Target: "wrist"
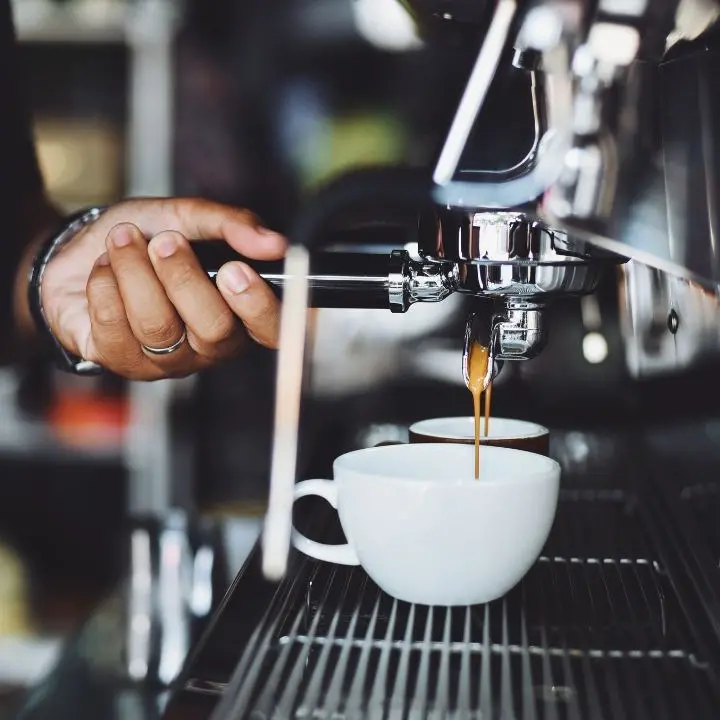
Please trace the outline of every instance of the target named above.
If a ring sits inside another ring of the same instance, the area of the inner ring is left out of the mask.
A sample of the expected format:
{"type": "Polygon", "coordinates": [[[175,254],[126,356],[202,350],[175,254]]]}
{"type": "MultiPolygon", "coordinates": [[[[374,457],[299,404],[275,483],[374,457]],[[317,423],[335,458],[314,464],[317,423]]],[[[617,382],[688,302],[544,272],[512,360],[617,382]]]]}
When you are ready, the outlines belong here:
{"type": "Polygon", "coordinates": [[[47,240],[64,223],[64,216],[54,207],[49,204],[43,204],[38,212],[40,218],[27,233],[27,239],[26,248],[17,267],[13,290],[13,313],[16,331],[23,343],[32,343],[38,340],[39,333],[30,311],[28,294],[30,273],[34,261],[41,247],[47,240]]]}
{"type": "Polygon", "coordinates": [[[59,368],[68,372],[81,375],[93,375],[103,371],[100,366],[75,355],[66,349],[55,335],[46,317],[43,306],[42,285],[46,268],[55,256],[87,227],[96,221],[105,211],[105,207],[91,207],[67,217],[58,231],[49,235],[39,246],[29,268],[26,284],[26,292],[28,312],[36,331],[52,354],[59,368]]]}

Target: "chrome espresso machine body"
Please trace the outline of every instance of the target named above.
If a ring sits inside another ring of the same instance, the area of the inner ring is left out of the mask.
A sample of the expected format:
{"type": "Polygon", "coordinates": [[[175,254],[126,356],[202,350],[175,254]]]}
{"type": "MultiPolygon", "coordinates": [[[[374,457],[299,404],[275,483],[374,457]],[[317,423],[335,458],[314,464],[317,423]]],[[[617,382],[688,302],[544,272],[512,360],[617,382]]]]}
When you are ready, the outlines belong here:
{"type": "MultiPolygon", "coordinates": [[[[720,352],[720,256],[716,241],[720,127],[720,5],[709,0],[408,0],[404,4],[423,30],[436,22],[480,27],[477,57],[434,168],[428,173],[388,169],[359,171],[328,186],[307,204],[290,231],[291,246],[283,263],[253,263],[283,299],[269,502],[260,546],[242,573],[255,575],[254,599],[233,587],[208,634],[208,641],[192,656],[167,716],[227,719],[246,717],[403,717],[514,718],[717,717],[720,712],[720,577],[716,577],[720,540],[692,515],[717,507],[715,485],[699,481],[678,490],[642,492],[633,486],[567,487],[552,539],[529,578],[506,598],[486,607],[453,610],[409,608],[382,595],[359,570],[337,569],[294,557],[290,548],[301,405],[305,375],[309,307],[387,308],[395,313],[460,292],[491,308],[486,335],[496,362],[489,372],[500,372],[503,363],[537,358],[548,339],[547,307],[556,300],[592,294],[604,273],[619,273],[624,302],[621,308],[632,375],[674,372],[700,357],[720,352]],[[515,66],[527,74],[535,134],[522,162],[504,170],[484,170],[467,161],[471,144],[491,140],[472,133],[508,48],[515,66]],[[232,674],[222,675],[207,653],[212,635],[243,635],[232,674]],[[345,252],[347,218],[359,237],[377,236],[398,247],[388,255],[345,252]],[[372,214],[389,205],[413,217],[417,253],[407,250],[408,229],[376,222],[372,214]],[[584,546],[585,529],[597,531],[584,546]]],[[[204,243],[195,250],[211,276],[229,256],[225,248],[204,243]]]]}
{"type": "MultiPolygon", "coordinates": [[[[603,272],[621,267],[625,278],[625,323],[630,342],[642,335],[643,348],[660,334],[672,338],[688,324],[696,354],[720,346],[715,328],[716,291],[720,270],[716,238],[714,162],[717,117],[711,52],[688,60],[672,58],[675,48],[712,36],[718,5],[700,0],[652,0],[446,2],[417,0],[407,4],[418,20],[486,24],[477,57],[431,177],[404,170],[360,171],[330,185],[306,206],[291,231],[291,246],[284,264],[255,264],[260,272],[284,296],[269,509],[264,530],[264,567],[267,578],[283,577],[289,548],[307,324],[306,307],[386,308],[403,313],[414,303],[441,301],[456,291],[493,305],[486,337],[496,361],[489,372],[499,372],[503,362],[536,358],[549,336],[544,309],[555,299],[593,293],[603,272]],[[535,135],[523,159],[510,169],[486,171],[465,163],[471,143],[484,142],[472,134],[503,58],[511,45],[514,66],[528,74],[535,135]],[[384,235],[385,244],[407,240],[407,231],[373,223],[373,208],[390,205],[416,215],[417,258],[400,246],[388,256],[329,251],[339,219],[355,218],[358,236],[384,235]],[[699,302],[705,312],[692,312],[699,302]]],[[[208,245],[196,249],[211,277],[229,254],[208,245]]],[[[683,362],[676,353],[654,365],[669,371],[683,362]]],[[[636,374],[652,368],[652,360],[635,352],[636,374]]]]}

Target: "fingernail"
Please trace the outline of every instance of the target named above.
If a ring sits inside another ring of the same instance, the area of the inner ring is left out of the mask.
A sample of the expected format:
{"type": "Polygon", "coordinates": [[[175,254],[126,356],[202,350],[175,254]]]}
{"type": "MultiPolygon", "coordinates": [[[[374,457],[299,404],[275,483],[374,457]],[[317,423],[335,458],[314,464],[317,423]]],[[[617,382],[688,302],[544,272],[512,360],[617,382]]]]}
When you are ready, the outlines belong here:
{"type": "Polygon", "coordinates": [[[168,234],[155,238],[152,242],[153,249],[160,258],[165,259],[173,255],[177,249],[178,245],[176,238],[172,235],[168,234]]]}
{"type": "Polygon", "coordinates": [[[110,240],[115,247],[119,248],[125,247],[133,243],[134,238],[133,235],[129,228],[123,226],[119,226],[113,230],[110,236],[110,240]]]}
{"type": "Polygon", "coordinates": [[[96,266],[101,267],[110,265],[110,261],[109,256],[107,252],[105,252],[97,258],[96,262],[96,266]]]}
{"type": "Polygon", "coordinates": [[[230,292],[236,294],[244,292],[249,286],[250,282],[247,274],[241,265],[233,263],[227,264],[221,268],[218,274],[218,281],[230,292]]]}

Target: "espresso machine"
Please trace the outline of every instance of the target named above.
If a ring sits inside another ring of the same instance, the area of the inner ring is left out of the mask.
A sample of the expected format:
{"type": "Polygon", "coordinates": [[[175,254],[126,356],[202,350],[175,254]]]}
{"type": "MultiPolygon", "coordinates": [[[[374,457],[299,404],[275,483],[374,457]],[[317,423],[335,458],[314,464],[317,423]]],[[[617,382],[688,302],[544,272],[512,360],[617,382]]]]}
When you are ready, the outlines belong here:
{"type": "MultiPolygon", "coordinates": [[[[263,543],[264,573],[273,581],[284,577],[290,538],[290,520],[306,346],[307,308],[385,308],[403,314],[415,303],[439,302],[456,293],[474,298],[487,320],[482,339],[493,357],[486,382],[501,371],[504,362],[528,361],[540,355],[548,339],[547,307],[558,299],[592,294],[605,274],[622,272],[628,359],[636,374],[670,371],[718,349],[716,286],[720,273],[714,237],[714,154],[715,110],[711,44],[719,8],[712,2],[585,2],[570,0],[563,2],[407,2],[420,27],[430,35],[435,24],[483,27],[484,38],[432,173],[388,168],[360,171],[335,181],[306,204],[290,233],[291,247],[283,263],[252,263],[284,300],[276,393],[277,401],[269,501],[263,543]],[[473,133],[502,62],[509,59],[525,75],[532,132],[521,160],[510,168],[486,170],[472,165],[473,145],[489,141],[473,133]],[[367,244],[397,247],[387,254],[347,252],[360,239],[367,244]],[[384,221],[387,207],[405,221],[384,221]],[[698,42],[698,53],[686,49],[698,42]],[[414,254],[406,247],[415,240],[414,254]]],[[[232,254],[220,245],[202,244],[195,249],[211,277],[232,254]]],[[[465,338],[466,348],[481,327],[471,316],[465,338]]]]}
{"type": "MultiPolygon", "coordinates": [[[[719,265],[715,226],[720,54],[716,26],[720,8],[715,2],[664,0],[562,0],[516,1],[415,0],[404,3],[429,43],[438,29],[459,28],[459,37],[477,38],[478,53],[434,166],[429,172],[387,168],[359,171],[325,187],[298,215],[284,262],[255,265],[283,299],[269,502],[261,543],[225,599],[204,642],[192,653],[167,717],[402,717],[515,718],[716,717],[720,707],[719,537],[712,528],[718,487],[709,468],[717,454],[693,461],[691,450],[670,461],[660,452],[665,440],[626,437],[636,459],[644,446],[650,461],[624,461],[603,478],[577,477],[564,465],[564,488],[553,535],[531,574],[505,598],[480,608],[452,609],[410,607],[384,596],[360,570],[335,567],[296,556],[290,547],[299,428],[306,364],[308,307],[383,308],[403,314],[415,303],[442,301],[458,293],[472,299],[484,322],[471,315],[465,344],[481,334],[493,357],[487,382],[513,364],[538,363],[549,336],[550,309],[563,298],[590,296],[609,273],[619,277],[621,325],[631,377],[667,377],[717,355],[720,346],[719,265]],[[521,160],[511,167],[487,170],[473,165],[473,146],[493,141],[476,130],[493,84],[507,62],[526,78],[528,133],[521,160]],[[391,252],[360,253],[349,250],[371,237],[391,252]]],[[[565,443],[570,457],[615,453],[600,443],[591,448],[579,435],[565,443]]],[[[197,249],[211,276],[227,257],[226,250],[208,245],[197,249]]],[[[689,433],[716,439],[716,425],[707,422],[689,433]]],[[[316,516],[307,520],[316,538],[325,526],[316,516]]]]}

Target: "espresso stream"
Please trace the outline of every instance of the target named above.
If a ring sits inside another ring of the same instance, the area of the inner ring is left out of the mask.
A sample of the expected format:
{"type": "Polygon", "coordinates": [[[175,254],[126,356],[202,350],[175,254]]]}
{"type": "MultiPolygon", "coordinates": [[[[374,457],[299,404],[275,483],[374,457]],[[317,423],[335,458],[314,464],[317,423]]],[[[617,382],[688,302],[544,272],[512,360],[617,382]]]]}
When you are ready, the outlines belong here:
{"type": "Polygon", "coordinates": [[[474,343],[469,353],[468,368],[468,387],[473,397],[474,409],[475,471],[475,478],[479,480],[480,470],[480,452],[481,422],[482,416],[481,411],[483,391],[485,395],[484,412],[484,436],[489,435],[489,426],[492,392],[492,380],[484,391],[483,386],[487,373],[490,360],[489,348],[483,346],[478,343],[474,343]]]}

